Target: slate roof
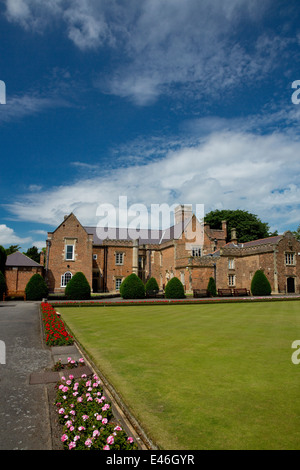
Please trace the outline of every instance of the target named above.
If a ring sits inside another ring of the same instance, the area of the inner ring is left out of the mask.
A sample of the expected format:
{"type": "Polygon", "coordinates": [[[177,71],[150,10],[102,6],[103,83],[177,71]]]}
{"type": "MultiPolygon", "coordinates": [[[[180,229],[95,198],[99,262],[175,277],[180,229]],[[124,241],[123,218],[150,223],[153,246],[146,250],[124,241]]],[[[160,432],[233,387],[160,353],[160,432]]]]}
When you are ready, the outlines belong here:
{"type": "MultiPolygon", "coordinates": [[[[147,244],[158,244],[175,239],[179,239],[181,236],[183,231],[190,221],[190,219],[186,219],[183,224],[179,223],[165,230],[161,229],[154,230],[148,229],[140,229],[138,238],[140,245],[147,244]]],[[[104,231],[109,231],[110,235],[106,239],[113,240],[122,240],[129,241],[134,239],[135,237],[128,228],[103,228],[93,227],[89,227],[85,226],[84,228],[88,233],[93,235],[93,241],[94,245],[101,245],[103,241],[107,237],[101,237],[101,229],[104,231]]]]}
{"type": "Polygon", "coordinates": [[[8,267],[42,267],[41,265],[20,252],[16,252],[7,256],[6,265],[8,267]]]}
{"type": "MultiPolygon", "coordinates": [[[[248,242],[235,244],[231,242],[229,242],[222,247],[222,249],[225,248],[243,248],[259,246],[267,244],[272,244],[276,245],[283,237],[283,235],[276,235],[278,236],[269,237],[261,239],[254,240],[248,242]]],[[[219,249],[213,253],[212,252],[212,256],[218,256],[220,255],[220,251],[219,249]]]]}

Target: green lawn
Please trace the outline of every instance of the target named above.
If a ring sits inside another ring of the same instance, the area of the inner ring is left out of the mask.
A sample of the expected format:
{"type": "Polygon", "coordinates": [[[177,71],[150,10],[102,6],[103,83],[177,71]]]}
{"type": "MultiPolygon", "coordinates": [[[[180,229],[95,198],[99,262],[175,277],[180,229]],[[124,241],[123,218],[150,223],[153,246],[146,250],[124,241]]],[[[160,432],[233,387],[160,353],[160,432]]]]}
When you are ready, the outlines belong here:
{"type": "Polygon", "coordinates": [[[153,440],[163,449],[300,449],[300,365],[293,364],[291,360],[293,340],[300,339],[300,301],[287,302],[187,305],[88,307],[76,307],[58,308],[64,320],[101,371],[110,381],[153,440]]]}

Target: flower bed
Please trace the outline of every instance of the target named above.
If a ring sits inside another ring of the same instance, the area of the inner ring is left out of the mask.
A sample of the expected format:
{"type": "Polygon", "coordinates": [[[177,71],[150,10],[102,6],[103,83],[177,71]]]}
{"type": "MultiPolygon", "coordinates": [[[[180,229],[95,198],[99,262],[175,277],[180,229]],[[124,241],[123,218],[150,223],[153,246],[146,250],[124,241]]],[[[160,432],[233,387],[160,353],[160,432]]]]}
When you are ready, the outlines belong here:
{"type": "Polygon", "coordinates": [[[54,308],[48,303],[41,303],[41,308],[42,312],[45,337],[46,344],[49,346],[56,346],[73,345],[74,341],[73,337],[67,331],[63,322],[57,314],[54,308]]]}
{"type": "Polygon", "coordinates": [[[138,448],[132,437],[128,437],[126,433],[117,423],[113,423],[113,417],[111,405],[103,394],[103,390],[100,381],[96,375],[89,379],[84,373],[78,381],[71,375],[67,378],[63,376],[56,386],[57,390],[56,402],[55,403],[60,423],[63,427],[61,440],[65,449],[70,450],[137,450],[138,448]]]}

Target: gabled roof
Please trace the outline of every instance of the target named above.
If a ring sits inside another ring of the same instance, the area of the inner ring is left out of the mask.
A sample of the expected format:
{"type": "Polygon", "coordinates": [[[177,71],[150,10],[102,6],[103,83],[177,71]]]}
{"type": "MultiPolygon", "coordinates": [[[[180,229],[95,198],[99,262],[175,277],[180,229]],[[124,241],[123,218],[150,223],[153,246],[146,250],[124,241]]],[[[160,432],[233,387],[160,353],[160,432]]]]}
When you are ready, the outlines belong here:
{"type": "Polygon", "coordinates": [[[23,254],[19,252],[15,252],[7,256],[6,265],[8,267],[42,267],[42,265],[36,262],[30,258],[23,254]]]}

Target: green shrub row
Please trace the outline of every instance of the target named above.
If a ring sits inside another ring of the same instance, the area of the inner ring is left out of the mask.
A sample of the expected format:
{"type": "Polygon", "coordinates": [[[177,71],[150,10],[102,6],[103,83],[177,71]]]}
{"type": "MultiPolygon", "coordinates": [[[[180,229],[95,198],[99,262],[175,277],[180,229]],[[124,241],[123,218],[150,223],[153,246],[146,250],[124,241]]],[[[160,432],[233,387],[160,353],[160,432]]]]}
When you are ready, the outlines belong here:
{"type": "MultiPolygon", "coordinates": [[[[124,279],[120,287],[120,294],[123,299],[144,299],[147,292],[159,292],[159,287],[155,278],[151,277],[145,285],[139,277],[134,272],[124,279]]],[[[68,300],[89,300],[91,296],[91,288],[85,276],[82,272],[77,272],[68,283],[65,289],[65,295],[68,300]]],[[[25,289],[26,296],[27,300],[41,300],[48,296],[48,288],[43,277],[39,274],[34,274],[29,281],[25,289]]],[[[254,275],[251,284],[251,292],[253,296],[265,296],[271,294],[271,286],[267,278],[262,270],[257,270],[254,275]]],[[[185,299],[184,286],[177,277],[173,277],[168,282],[165,288],[165,299],[185,299]]],[[[217,292],[215,280],[211,277],[208,284],[207,289],[211,297],[217,297],[217,292]]],[[[6,289],[6,284],[4,276],[0,270],[0,295],[2,296],[6,289]]]]}

